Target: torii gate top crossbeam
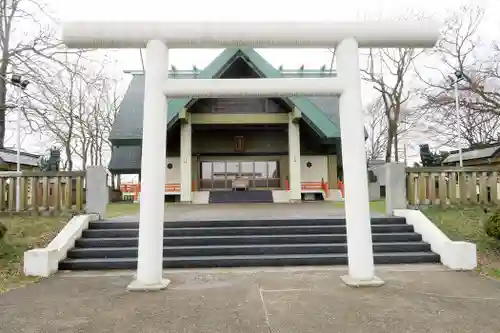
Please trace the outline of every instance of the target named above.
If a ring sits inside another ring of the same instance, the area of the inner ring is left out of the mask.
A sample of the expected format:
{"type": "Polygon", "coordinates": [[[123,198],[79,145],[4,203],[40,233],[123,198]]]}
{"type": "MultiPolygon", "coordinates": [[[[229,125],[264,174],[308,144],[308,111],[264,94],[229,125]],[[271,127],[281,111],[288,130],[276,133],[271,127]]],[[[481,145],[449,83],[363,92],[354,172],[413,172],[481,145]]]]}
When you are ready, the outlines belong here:
{"type": "Polygon", "coordinates": [[[407,20],[405,21],[380,21],[334,22],[329,21],[315,22],[133,22],[93,22],[89,21],[81,22],[67,22],[63,24],[63,41],[69,48],[144,48],[149,40],[162,40],[171,48],[213,48],[236,47],[279,48],[327,48],[334,47],[343,40],[347,38],[355,38],[361,48],[403,47],[426,48],[433,47],[439,36],[439,27],[437,22],[426,20],[407,20]]]}

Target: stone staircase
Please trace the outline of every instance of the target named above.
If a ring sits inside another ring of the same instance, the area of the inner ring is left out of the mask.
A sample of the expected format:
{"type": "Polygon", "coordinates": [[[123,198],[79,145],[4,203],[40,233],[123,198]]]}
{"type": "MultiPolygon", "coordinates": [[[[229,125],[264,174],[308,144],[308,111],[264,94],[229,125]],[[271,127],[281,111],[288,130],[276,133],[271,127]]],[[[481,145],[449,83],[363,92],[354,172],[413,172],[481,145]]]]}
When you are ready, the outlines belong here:
{"type": "MultiPolygon", "coordinates": [[[[199,221],[165,222],[164,233],[163,264],[165,268],[237,267],[248,266],[342,265],[347,265],[346,227],[344,218],[314,219],[301,219],[234,220],[222,221],[199,221]]],[[[68,252],[68,257],[60,263],[59,268],[65,270],[135,269],[137,265],[138,241],[138,222],[97,221],[91,223],[89,227],[77,241],[74,248],[68,252]]],[[[440,263],[440,257],[431,251],[429,244],[423,242],[420,234],[414,232],[413,226],[406,224],[404,218],[395,217],[371,218],[375,264],[440,263]]]]}

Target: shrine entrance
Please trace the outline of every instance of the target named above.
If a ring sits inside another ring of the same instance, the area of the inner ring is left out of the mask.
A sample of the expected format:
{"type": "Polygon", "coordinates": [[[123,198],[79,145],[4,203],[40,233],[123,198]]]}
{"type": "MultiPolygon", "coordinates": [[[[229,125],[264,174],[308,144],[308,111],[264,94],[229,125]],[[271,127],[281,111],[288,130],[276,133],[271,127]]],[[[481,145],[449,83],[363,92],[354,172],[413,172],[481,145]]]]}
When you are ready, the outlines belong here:
{"type": "Polygon", "coordinates": [[[200,164],[200,186],[201,190],[223,190],[232,188],[232,182],[238,177],[244,177],[248,179],[249,183],[249,189],[276,189],[280,188],[281,182],[279,170],[279,162],[275,160],[265,161],[260,160],[258,161],[249,160],[244,161],[226,160],[220,160],[218,161],[202,161],[200,164]]]}

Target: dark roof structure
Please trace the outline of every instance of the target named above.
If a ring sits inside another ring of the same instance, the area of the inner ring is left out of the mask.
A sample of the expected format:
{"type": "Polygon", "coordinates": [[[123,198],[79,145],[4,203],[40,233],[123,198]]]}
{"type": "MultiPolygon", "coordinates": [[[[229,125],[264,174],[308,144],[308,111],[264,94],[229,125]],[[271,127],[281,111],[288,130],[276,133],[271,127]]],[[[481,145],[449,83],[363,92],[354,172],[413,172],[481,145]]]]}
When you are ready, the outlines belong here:
{"type": "MultiPolygon", "coordinates": [[[[110,134],[110,140],[113,144],[112,157],[108,167],[110,171],[118,171],[122,173],[134,173],[140,169],[141,157],[141,146],[143,127],[143,108],[145,77],[143,72],[129,72],[133,76],[122,102],[110,134]]],[[[176,79],[208,79],[222,77],[235,62],[242,60],[259,76],[265,78],[296,77],[327,77],[337,75],[323,67],[319,69],[307,69],[287,70],[275,68],[253,49],[247,48],[227,48],[212,61],[205,69],[181,70],[173,69],[169,71],[169,78],[176,79]]],[[[338,145],[340,140],[339,97],[331,97],[302,96],[283,99],[288,104],[300,108],[302,120],[308,126],[307,131],[315,134],[319,142],[329,145],[333,144],[338,145]]],[[[178,122],[180,112],[185,108],[189,108],[195,100],[190,98],[168,100],[167,130],[171,130],[178,122]]],[[[367,133],[365,129],[365,138],[367,138],[367,133]]]]}
{"type": "MultiPolygon", "coordinates": [[[[498,155],[500,152],[500,144],[495,144],[497,145],[492,145],[488,147],[471,149],[464,149],[462,153],[462,160],[467,161],[480,159],[491,158],[498,155]]],[[[458,151],[454,151],[441,163],[446,164],[455,163],[459,162],[460,157],[459,156],[458,151]]]]}
{"type": "Polygon", "coordinates": [[[126,145],[122,146],[116,146],[112,147],[112,156],[108,166],[108,168],[111,172],[116,171],[126,174],[128,173],[131,174],[137,173],[137,170],[141,170],[141,152],[142,154],[141,146],[137,145],[126,145]]]}
{"type": "MultiPolygon", "coordinates": [[[[0,148],[0,164],[13,164],[17,163],[17,150],[5,148],[0,148]]],[[[20,151],[20,164],[23,165],[33,166],[35,167],[39,165],[40,160],[41,156],[36,154],[33,154],[20,151]]]]}

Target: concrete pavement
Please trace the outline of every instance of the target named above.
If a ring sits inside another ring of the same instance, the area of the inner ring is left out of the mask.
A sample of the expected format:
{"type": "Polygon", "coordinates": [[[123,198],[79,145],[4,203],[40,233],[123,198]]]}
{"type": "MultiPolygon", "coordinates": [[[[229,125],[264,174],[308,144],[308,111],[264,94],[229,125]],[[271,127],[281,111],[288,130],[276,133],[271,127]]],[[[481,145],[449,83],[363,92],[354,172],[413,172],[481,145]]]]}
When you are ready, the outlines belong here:
{"type": "Polygon", "coordinates": [[[500,282],[479,276],[473,272],[450,272],[439,266],[404,266],[378,267],[378,275],[387,282],[380,288],[352,289],[343,284],[339,277],[345,273],[346,267],[239,269],[230,269],[169,271],[164,273],[172,282],[166,291],[143,293],[127,292],[125,287],[131,281],[133,272],[85,273],[61,273],[35,284],[0,295],[0,332],[93,332],[148,333],[159,332],[180,333],[271,332],[275,333],[334,332],[344,333],[465,332],[497,333],[500,329],[500,282]]]}
{"type": "MultiPolygon", "coordinates": [[[[175,203],[167,203],[165,213],[165,221],[202,220],[220,220],[239,219],[243,220],[254,219],[264,219],[283,218],[287,219],[300,218],[317,218],[340,217],[345,216],[345,211],[343,207],[336,207],[332,202],[307,202],[309,203],[289,204],[269,204],[265,203],[259,204],[255,203],[233,204],[224,204],[194,205],[175,203]]],[[[132,216],[125,216],[113,218],[108,220],[125,221],[138,221],[138,215],[132,216]]],[[[383,213],[372,212],[372,216],[383,216],[383,213]]]]}

